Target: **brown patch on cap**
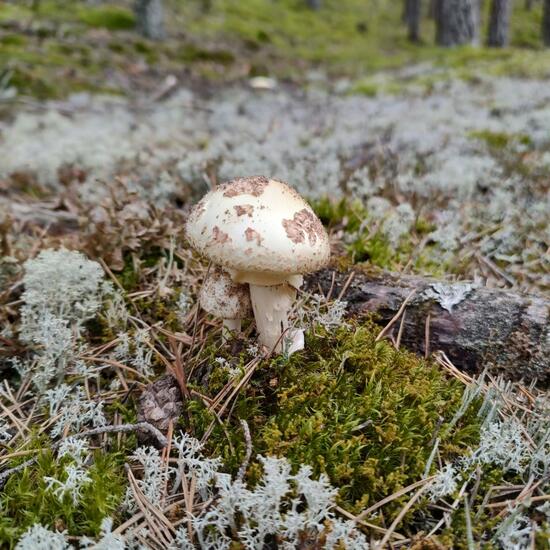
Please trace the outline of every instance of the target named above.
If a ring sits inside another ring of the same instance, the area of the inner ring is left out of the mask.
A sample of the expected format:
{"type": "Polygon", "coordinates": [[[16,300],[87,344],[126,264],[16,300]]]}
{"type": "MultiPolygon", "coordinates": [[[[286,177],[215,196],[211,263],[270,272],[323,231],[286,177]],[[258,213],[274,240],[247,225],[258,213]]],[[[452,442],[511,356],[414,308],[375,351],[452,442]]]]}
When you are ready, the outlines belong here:
{"type": "Polygon", "coordinates": [[[213,230],[212,231],[213,237],[213,241],[218,244],[223,244],[227,242],[232,241],[231,240],[228,234],[220,230],[218,226],[214,226],[213,230]]]}
{"type": "Polygon", "coordinates": [[[296,244],[304,243],[307,238],[311,246],[315,245],[317,239],[322,240],[324,236],[324,229],[319,219],[312,212],[305,208],[295,214],[292,220],[288,219],[284,219],[282,222],[284,228],[289,239],[296,244]]]}
{"type": "Polygon", "coordinates": [[[247,215],[251,218],[254,210],[254,209],[253,205],[247,204],[243,204],[245,205],[238,205],[234,206],[235,211],[236,209],[237,216],[247,215]]]}
{"type": "Polygon", "coordinates": [[[260,234],[260,233],[255,230],[254,229],[249,227],[245,231],[246,241],[251,241],[256,240],[256,241],[259,247],[260,246],[263,239],[260,234]]]}
{"type": "Polygon", "coordinates": [[[268,178],[261,176],[253,176],[255,177],[243,178],[237,178],[221,185],[219,189],[223,191],[223,196],[228,197],[235,197],[244,194],[248,194],[257,197],[259,197],[264,191],[269,182],[268,178]]]}

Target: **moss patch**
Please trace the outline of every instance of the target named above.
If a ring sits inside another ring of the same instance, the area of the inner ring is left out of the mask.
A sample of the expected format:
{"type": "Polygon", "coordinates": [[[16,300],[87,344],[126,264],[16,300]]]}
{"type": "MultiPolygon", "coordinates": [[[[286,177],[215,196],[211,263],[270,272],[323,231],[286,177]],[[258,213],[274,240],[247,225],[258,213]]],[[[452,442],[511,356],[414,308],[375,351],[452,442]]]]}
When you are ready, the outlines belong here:
{"type": "Polygon", "coordinates": [[[104,5],[92,8],[91,7],[85,8],[83,7],[78,10],[78,20],[89,26],[94,27],[104,28],[112,31],[133,29],[135,26],[135,18],[133,14],[130,10],[117,6],[104,5]]]}
{"type": "MultiPolygon", "coordinates": [[[[58,459],[48,450],[41,452],[37,463],[18,474],[12,475],[0,493],[0,547],[12,547],[25,531],[35,523],[52,526],[61,531],[66,529],[70,535],[93,536],[99,534],[101,522],[104,517],[113,515],[120,503],[125,490],[125,475],[123,467],[124,457],[123,453],[114,452],[110,453],[98,452],[93,455],[93,463],[86,471],[92,481],[82,487],[80,501],[75,505],[68,494],[60,501],[48,488],[44,476],[54,477],[61,480],[65,479],[64,469],[69,462],[66,458],[58,459]]],[[[28,448],[42,449],[43,439],[36,439],[28,448]]]]}
{"type": "Polygon", "coordinates": [[[410,262],[416,271],[437,275],[452,267],[441,262],[438,252],[429,244],[420,249],[418,245],[422,238],[435,229],[434,225],[424,218],[419,217],[415,222],[410,232],[403,236],[396,245],[392,244],[381,228],[380,223],[373,219],[363,204],[359,201],[351,201],[347,199],[335,201],[328,198],[324,198],[313,203],[313,208],[325,226],[329,229],[343,229],[346,235],[346,242],[345,249],[347,257],[342,264],[344,268],[347,262],[353,264],[367,262],[373,265],[390,270],[398,271],[410,262]]]}
{"type": "MultiPolygon", "coordinates": [[[[331,334],[323,330],[307,336],[306,349],[287,360],[280,357],[259,365],[252,382],[240,393],[234,407],[232,418],[246,418],[251,430],[255,454],[286,456],[294,466],[304,463],[311,465],[316,474],[325,473],[339,490],[339,501],[349,510],[358,512],[367,506],[421,478],[437,435],[441,438],[440,455],[442,460],[451,460],[458,455],[466,453],[469,445],[475,443],[478,437],[479,425],[474,406],[452,429],[449,423],[461,401],[463,386],[455,380],[449,380],[437,366],[419,359],[410,353],[398,350],[386,342],[375,342],[378,327],[368,322],[361,326],[343,328],[331,334]]],[[[235,472],[242,459],[244,446],[240,429],[234,419],[221,426],[217,425],[208,441],[209,451],[224,458],[229,469],[235,472]]],[[[197,402],[192,402],[191,415],[195,435],[200,437],[214,417],[197,402]]],[[[222,387],[228,376],[223,368],[217,367],[210,374],[208,384],[212,395],[222,387]]],[[[390,513],[399,510],[408,496],[386,507],[390,513]]],[[[255,463],[248,470],[252,482],[259,475],[259,466],[255,463]]],[[[234,367],[244,366],[245,357],[227,358],[234,367]]],[[[219,351],[212,351],[209,363],[215,366],[214,356],[219,351]]]]}
{"type": "Polygon", "coordinates": [[[490,147],[498,149],[503,149],[507,147],[512,143],[518,143],[527,146],[531,146],[531,139],[525,135],[515,135],[502,132],[494,132],[486,130],[471,132],[470,137],[484,141],[490,147]]]}

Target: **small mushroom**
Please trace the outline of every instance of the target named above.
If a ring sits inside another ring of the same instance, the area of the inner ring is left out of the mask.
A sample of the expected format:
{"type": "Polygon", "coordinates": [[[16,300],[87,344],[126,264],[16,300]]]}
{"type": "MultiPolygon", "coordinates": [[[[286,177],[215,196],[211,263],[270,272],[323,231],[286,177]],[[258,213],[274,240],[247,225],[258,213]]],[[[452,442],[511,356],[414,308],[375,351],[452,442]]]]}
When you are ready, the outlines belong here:
{"type": "Polygon", "coordinates": [[[302,275],[319,269],[328,263],[330,256],[329,239],[324,227],[311,208],[298,193],[285,183],[260,176],[245,178],[239,178],[223,184],[205,195],[193,209],[186,225],[187,235],[192,245],[216,264],[223,267],[236,283],[249,283],[250,295],[260,342],[272,350],[290,352],[303,348],[303,334],[299,331],[287,335],[289,324],[288,316],[296,297],[296,290],[302,285],[302,275]]]}
{"type": "Polygon", "coordinates": [[[200,305],[206,311],[214,316],[223,318],[223,323],[222,340],[226,340],[231,333],[239,333],[241,329],[241,320],[250,316],[252,311],[249,293],[248,285],[233,282],[230,275],[222,269],[215,267],[208,275],[201,289],[199,296],[200,305]]]}

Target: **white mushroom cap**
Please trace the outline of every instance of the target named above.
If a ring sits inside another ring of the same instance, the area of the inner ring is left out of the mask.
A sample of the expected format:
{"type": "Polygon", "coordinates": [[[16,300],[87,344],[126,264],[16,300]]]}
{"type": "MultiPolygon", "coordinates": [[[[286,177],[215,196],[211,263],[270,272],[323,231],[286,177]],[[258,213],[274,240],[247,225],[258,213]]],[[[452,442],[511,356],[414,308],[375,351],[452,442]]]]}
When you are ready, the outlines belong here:
{"type": "Polygon", "coordinates": [[[251,316],[252,310],[248,285],[233,282],[229,274],[225,273],[220,269],[215,269],[210,272],[201,289],[199,296],[200,305],[207,312],[217,317],[225,319],[242,319],[251,316]]]}
{"type": "Polygon", "coordinates": [[[299,281],[292,282],[291,276],[312,272],[326,265],[330,256],[329,239],[324,227],[311,208],[298,193],[285,183],[260,176],[246,178],[240,178],[227,182],[205,195],[192,211],[186,226],[188,238],[193,246],[208,257],[216,264],[221,265],[232,274],[235,281],[267,285],[279,284],[291,278],[290,282],[299,286],[299,281]]]}

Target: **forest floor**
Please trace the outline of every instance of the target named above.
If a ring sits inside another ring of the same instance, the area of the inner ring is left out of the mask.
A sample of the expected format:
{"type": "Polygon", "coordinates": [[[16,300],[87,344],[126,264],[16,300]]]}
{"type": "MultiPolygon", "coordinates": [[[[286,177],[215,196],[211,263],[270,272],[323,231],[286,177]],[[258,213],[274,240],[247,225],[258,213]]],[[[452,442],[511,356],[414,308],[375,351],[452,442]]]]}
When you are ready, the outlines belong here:
{"type": "Polygon", "coordinates": [[[249,336],[221,345],[219,321],[201,312],[196,299],[208,266],[186,243],[183,227],[193,202],[211,187],[235,176],[265,174],[289,182],[310,202],[330,233],[334,269],[374,265],[382,269],[547,295],[550,290],[550,55],[538,50],[531,30],[539,23],[540,9],[514,20],[516,45],[533,48],[498,51],[468,48],[445,53],[429,46],[411,48],[394,22],[397,11],[383,2],[373,15],[349,0],[350,11],[329,9],[319,15],[253,2],[217,2],[208,12],[192,1],[174,12],[169,40],[159,45],[136,37],[127,5],[92,7],[76,2],[61,11],[59,2],[44,1],[38,14],[13,2],[0,7],[0,58],[9,60],[0,79],[0,373],[0,546],[26,548],[69,547],[123,548],[208,547],[258,547],[260,543],[323,548],[382,546],[425,548],[546,548],[550,543],[550,408],[546,389],[458,370],[442,355],[418,359],[390,339],[377,340],[380,329],[371,319],[347,316],[345,298],[301,294],[294,321],[307,329],[306,350],[289,357],[270,357],[249,336]],[[177,410],[168,429],[169,446],[160,451],[135,437],[142,392],[152,400],[166,399],[177,410]],[[179,380],[167,394],[149,385],[168,371],[179,380]]]}

